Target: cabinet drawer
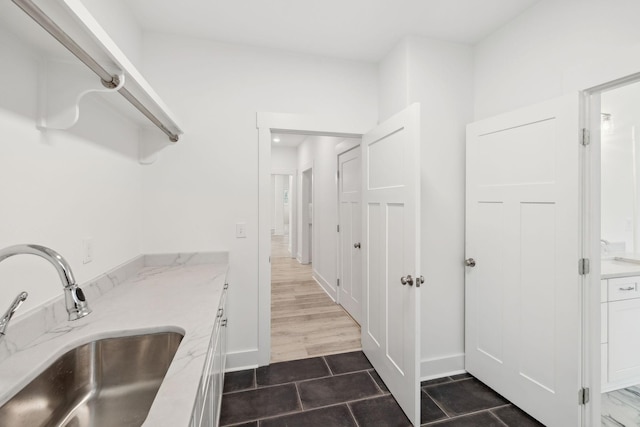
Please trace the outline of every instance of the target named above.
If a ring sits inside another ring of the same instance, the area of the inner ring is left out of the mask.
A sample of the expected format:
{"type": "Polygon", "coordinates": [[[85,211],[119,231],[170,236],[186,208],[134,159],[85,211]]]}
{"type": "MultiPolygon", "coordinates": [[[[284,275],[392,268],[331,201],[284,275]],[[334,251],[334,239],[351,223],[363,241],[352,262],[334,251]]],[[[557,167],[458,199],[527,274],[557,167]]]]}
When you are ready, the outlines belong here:
{"type": "Polygon", "coordinates": [[[623,300],[636,298],[640,298],[640,277],[636,276],[631,277],[627,277],[611,279],[608,280],[608,301],[614,301],[623,300]]]}

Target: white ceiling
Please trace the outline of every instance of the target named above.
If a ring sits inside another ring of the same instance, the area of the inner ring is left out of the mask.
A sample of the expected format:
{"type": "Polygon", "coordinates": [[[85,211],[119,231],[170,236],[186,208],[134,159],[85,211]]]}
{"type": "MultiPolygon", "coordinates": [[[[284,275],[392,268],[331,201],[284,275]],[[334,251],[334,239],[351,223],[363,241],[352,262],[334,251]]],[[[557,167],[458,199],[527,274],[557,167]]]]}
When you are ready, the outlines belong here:
{"type": "Polygon", "coordinates": [[[282,133],[283,134],[277,133],[272,133],[272,147],[292,147],[294,148],[299,146],[309,135],[294,134],[282,133]],[[274,141],[277,137],[280,141],[278,142],[274,141]]]}
{"type": "Polygon", "coordinates": [[[378,62],[403,36],[414,35],[470,44],[474,44],[502,26],[539,0],[180,0],[126,0],[142,29],[212,39],[225,42],[247,44],[326,56],[378,62]]]}

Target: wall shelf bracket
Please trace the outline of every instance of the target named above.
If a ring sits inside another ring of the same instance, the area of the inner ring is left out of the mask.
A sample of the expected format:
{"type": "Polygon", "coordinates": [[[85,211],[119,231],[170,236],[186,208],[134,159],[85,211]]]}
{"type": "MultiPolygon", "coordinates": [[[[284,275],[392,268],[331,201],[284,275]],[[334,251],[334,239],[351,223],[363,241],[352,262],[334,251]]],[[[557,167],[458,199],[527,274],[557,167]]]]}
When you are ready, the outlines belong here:
{"type": "Polygon", "coordinates": [[[94,93],[116,93],[125,83],[125,74],[116,75],[117,85],[109,88],[101,80],[91,73],[81,63],[49,59],[41,61],[39,81],[39,110],[37,126],[40,129],[68,130],[76,124],[80,117],[80,104],[87,95],[94,93]]]}

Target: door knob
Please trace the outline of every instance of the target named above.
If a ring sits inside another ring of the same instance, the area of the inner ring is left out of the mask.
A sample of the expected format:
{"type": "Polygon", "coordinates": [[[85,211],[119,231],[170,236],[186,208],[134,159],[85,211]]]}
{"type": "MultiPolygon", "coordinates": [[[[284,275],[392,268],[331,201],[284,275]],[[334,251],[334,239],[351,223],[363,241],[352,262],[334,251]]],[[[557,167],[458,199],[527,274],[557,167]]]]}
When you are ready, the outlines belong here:
{"type": "Polygon", "coordinates": [[[424,284],[425,280],[423,276],[421,274],[421,276],[416,278],[416,287],[420,287],[421,284],[424,284]]]}
{"type": "Polygon", "coordinates": [[[411,275],[407,275],[405,278],[405,276],[401,277],[400,282],[401,280],[402,285],[410,284],[408,285],[412,286],[413,284],[413,279],[411,275]]]}
{"type": "Polygon", "coordinates": [[[354,243],[354,248],[359,249],[361,248],[361,244],[359,241],[358,243],[354,243]]]}
{"type": "Polygon", "coordinates": [[[469,258],[465,260],[465,265],[469,267],[474,267],[476,266],[476,262],[473,258],[469,258]]]}

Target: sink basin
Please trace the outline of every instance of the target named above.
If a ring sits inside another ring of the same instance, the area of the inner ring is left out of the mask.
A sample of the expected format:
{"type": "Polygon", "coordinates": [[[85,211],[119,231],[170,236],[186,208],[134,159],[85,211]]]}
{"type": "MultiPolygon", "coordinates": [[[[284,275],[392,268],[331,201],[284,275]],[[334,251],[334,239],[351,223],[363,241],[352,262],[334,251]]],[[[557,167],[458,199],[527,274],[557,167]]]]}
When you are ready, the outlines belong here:
{"type": "Polygon", "coordinates": [[[141,426],[144,421],[183,336],[173,332],[167,332],[98,340],[76,347],[58,358],[38,376],[0,408],[0,426],[25,427],[132,427],[141,426]]]}

